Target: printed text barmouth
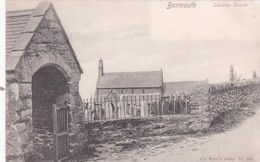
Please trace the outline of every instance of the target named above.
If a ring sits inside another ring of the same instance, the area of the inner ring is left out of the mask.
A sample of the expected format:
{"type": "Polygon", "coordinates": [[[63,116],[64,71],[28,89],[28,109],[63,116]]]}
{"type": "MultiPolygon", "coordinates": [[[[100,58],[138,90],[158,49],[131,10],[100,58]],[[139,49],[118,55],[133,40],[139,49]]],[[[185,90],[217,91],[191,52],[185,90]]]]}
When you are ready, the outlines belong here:
{"type": "Polygon", "coordinates": [[[166,9],[177,8],[195,8],[196,7],[196,3],[195,2],[189,3],[176,3],[168,2],[168,5],[166,9]]]}

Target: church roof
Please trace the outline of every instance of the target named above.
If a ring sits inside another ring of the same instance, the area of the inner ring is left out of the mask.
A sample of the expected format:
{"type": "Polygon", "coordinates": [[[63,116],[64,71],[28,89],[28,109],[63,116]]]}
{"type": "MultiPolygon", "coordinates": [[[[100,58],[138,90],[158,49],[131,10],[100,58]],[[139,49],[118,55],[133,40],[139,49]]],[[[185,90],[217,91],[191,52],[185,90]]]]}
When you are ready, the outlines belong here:
{"type": "MultiPolygon", "coordinates": [[[[35,9],[26,10],[12,11],[8,11],[6,14],[6,71],[10,71],[14,70],[24,52],[26,48],[29,44],[37,28],[40,24],[42,20],[46,13],[49,9],[51,6],[54,10],[52,3],[46,2],[41,2],[43,3],[39,3],[35,9]]],[[[64,36],[75,60],[81,73],[83,73],[83,71],[77,59],[74,51],[71,46],[66,34],[61,24],[60,24],[64,36]]],[[[59,21],[60,23],[60,21],[57,15],[58,22],[59,21]]]]}
{"type": "Polygon", "coordinates": [[[204,81],[189,81],[173,82],[165,82],[163,86],[164,88],[164,95],[171,95],[183,93],[186,94],[191,94],[197,87],[201,85],[208,84],[208,81],[206,80],[204,81]]]}
{"type": "Polygon", "coordinates": [[[161,87],[162,85],[163,78],[162,73],[161,71],[145,71],[143,72],[122,72],[108,73],[104,73],[98,80],[97,84],[97,88],[152,88],[161,87]]]}

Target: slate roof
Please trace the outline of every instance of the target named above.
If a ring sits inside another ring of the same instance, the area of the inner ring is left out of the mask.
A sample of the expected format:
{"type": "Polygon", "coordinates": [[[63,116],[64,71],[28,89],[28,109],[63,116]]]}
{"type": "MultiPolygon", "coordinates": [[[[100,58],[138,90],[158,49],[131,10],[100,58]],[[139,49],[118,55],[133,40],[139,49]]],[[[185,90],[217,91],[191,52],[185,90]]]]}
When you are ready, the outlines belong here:
{"type": "Polygon", "coordinates": [[[196,87],[197,87],[204,84],[208,84],[208,81],[206,80],[204,81],[190,81],[174,82],[165,82],[163,86],[164,88],[164,95],[173,95],[182,93],[187,94],[191,94],[194,89],[195,91],[196,87]]]}
{"type": "Polygon", "coordinates": [[[32,14],[33,10],[23,10],[19,11],[11,11],[6,13],[6,52],[9,54],[12,48],[16,41],[20,36],[25,26],[28,22],[32,14]]]}
{"type": "MultiPolygon", "coordinates": [[[[35,9],[25,10],[14,11],[10,11],[6,13],[6,71],[10,71],[14,70],[27,46],[30,42],[31,38],[33,37],[34,33],[41,22],[47,11],[51,8],[52,8],[59,22],[60,22],[58,15],[57,15],[55,10],[53,7],[52,3],[46,2],[41,2],[43,3],[39,3],[35,9]]],[[[81,73],[83,73],[83,71],[77,59],[74,51],[70,44],[69,40],[61,24],[60,23],[61,29],[74,58],[76,62],[81,73]]]]}
{"type": "Polygon", "coordinates": [[[104,73],[98,80],[97,84],[97,88],[154,88],[161,87],[162,85],[163,78],[162,73],[161,71],[145,71],[143,72],[122,72],[108,73],[104,73]]]}

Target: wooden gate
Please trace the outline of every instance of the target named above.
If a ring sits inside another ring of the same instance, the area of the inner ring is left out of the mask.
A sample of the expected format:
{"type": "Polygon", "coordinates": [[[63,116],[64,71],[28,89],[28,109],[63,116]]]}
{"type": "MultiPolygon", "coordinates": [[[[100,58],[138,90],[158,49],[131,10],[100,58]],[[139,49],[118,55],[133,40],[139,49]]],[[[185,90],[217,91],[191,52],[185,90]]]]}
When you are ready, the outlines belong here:
{"type": "Polygon", "coordinates": [[[55,156],[55,162],[59,162],[65,160],[67,157],[68,159],[69,151],[69,134],[68,130],[69,118],[69,106],[67,106],[57,107],[54,103],[53,108],[53,129],[55,148],[55,153],[54,158],[55,156]]]}

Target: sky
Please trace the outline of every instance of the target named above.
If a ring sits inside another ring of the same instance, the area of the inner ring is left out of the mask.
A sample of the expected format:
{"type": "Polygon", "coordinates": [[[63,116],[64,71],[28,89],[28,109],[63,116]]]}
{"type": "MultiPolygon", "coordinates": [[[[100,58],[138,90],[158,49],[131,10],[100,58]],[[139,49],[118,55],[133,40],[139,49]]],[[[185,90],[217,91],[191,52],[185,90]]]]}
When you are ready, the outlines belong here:
{"type": "MultiPolygon", "coordinates": [[[[260,75],[260,5],[253,1],[247,3],[249,7],[239,8],[213,8],[214,2],[210,1],[196,1],[197,7],[195,8],[183,9],[179,8],[167,9],[168,1],[111,1],[82,1],[76,0],[68,1],[65,0],[61,1],[51,1],[56,10],[84,72],[81,77],[79,90],[83,99],[94,95],[98,72],[98,61],[101,57],[104,62],[104,72],[141,71],[148,71],[163,70],[164,81],[185,81],[204,80],[208,79],[210,83],[223,82],[229,80],[229,66],[233,65],[238,77],[247,79],[252,77],[253,69],[260,75]]],[[[41,1],[37,0],[29,1],[17,1],[11,0],[7,2],[7,11],[11,10],[26,9],[34,8],[41,1]]],[[[171,1],[177,3],[186,1],[171,1]]]]}

